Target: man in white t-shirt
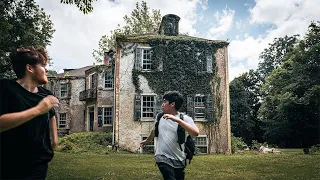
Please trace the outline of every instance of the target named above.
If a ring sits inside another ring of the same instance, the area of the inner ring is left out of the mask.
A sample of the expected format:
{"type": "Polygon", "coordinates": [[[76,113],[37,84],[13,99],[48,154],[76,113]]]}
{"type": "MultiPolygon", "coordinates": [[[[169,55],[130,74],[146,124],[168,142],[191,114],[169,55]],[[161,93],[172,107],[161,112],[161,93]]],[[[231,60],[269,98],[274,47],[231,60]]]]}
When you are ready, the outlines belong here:
{"type": "MultiPolygon", "coordinates": [[[[192,136],[199,136],[199,129],[195,124],[192,118],[186,115],[183,115],[183,121],[180,117],[180,113],[178,111],[182,105],[183,101],[183,96],[179,92],[175,91],[168,91],[163,97],[162,110],[164,114],[159,122],[158,130],[159,132],[157,141],[157,145],[155,155],[155,159],[160,171],[162,174],[165,180],[184,180],[184,174],[186,156],[184,152],[184,145],[182,150],[178,142],[178,137],[177,133],[178,123],[183,128],[184,128],[186,132],[192,136]]],[[[140,143],[142,147],[147,144],[154,139],[155,135],[155,129],[153,129],[150,134],[148,138],[140,143]]]]}

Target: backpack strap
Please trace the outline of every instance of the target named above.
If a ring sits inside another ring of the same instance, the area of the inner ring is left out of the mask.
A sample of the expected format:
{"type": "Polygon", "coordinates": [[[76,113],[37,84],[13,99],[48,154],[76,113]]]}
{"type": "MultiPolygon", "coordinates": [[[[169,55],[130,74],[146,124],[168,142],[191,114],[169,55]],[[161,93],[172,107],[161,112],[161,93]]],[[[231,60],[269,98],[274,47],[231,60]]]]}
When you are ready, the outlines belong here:
{"type": "MultiPolygon", "coordinates": [[[[184,121],[184,116],[181,112],[180,115],[180,119],[184,121]]],[[[178,125],[178,131],[180,129],[184,131],[183,127],[179,124],[178,125]]],[[[178,139],[178,142],[181,152],[182,150],[183,152],[181,144],[180,144],[178,139]]],[[[179,137],[178,136],[178,138],[179,138],[179,137]]]]}
{"type": "Polygon", "coordinates": [[[165,114],[162,112],[160,113],[158,113],[156,117],[157,123],[156,121],[155,128],[155,137],[158,137],[159,131],[158,126],[159,128],[159,123],[161,119],[161,117],[165,114]]]}

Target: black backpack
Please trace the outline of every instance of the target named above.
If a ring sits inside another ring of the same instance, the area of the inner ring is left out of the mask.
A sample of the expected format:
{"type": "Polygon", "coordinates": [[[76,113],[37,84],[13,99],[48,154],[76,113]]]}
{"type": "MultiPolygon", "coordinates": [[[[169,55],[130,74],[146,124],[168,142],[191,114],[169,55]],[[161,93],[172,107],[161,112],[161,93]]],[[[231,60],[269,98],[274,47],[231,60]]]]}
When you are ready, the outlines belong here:
{"type": "MultiPolygon", "coordinates": [[[[185,144],[185,148],[184,152],[186,153],[186,160],[189,160],[189,164],[190,164],[192,159],[195,154],[195,142],[193,138],[189,135],[188,135],[186,140],[185,138],[185,129],[179,124],[178,123],[177,133],[178,137],[178,141],[181,151],[182,151],[181,143],[182,144],[186,143],[185,144]]],[[[157,120],[157,121],[155,125],[155,137],[158,137],[159,133],[159,129],[158,128],[160,120],[164,113],[159,113],[156,118],[157,120]]],[[[184,115],[180,113],[180,119],[184,120],[184,115]]]]}

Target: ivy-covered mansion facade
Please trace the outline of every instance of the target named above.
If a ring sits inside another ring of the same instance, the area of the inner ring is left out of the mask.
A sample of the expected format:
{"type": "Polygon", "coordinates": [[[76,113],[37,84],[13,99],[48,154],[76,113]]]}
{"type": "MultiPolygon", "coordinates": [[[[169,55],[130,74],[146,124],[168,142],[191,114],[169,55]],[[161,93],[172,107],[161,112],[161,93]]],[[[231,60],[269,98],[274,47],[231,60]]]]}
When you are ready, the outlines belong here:
{"type": "MultiPolygon", "coordinates": [[[[85,70],[85,83],[78,100],[84,104],[83,120],[78,118],[69,121],[83,121],[83,131],[108,131],[113,133],[113,141],[115,145],[133,152],[142,152],[153,151],[156,141],[152,142],[143,149],[140,148],[140,141],[147,138],[153,128],[156,114],[161,112],[162,96],[166,91],[177,90],[182,93],[185,99],[180,111],[192,117],[200,130],[200,135],[195,138],[199,153],[231,153],[231,141],[228,70],[227,41],[209,40],[178,34],[180,17],[170,14],[163,17],[158,33],[116,37],[117,45],[112,61],[107,61],[106,65],[95,66],[85,70]]],[[[105,58],[110,59],[111,55],[107,53],[105,58]]]]}

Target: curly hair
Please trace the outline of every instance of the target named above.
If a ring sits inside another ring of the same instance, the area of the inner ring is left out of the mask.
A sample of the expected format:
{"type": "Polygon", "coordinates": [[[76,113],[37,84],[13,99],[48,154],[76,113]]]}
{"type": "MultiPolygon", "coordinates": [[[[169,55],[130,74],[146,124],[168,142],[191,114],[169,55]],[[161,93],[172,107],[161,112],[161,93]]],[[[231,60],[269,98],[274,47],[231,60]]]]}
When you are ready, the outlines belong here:
{"type": "Polygon", "coordinates": [[[14,71],[18,79],[23,78],[25,75],[26,65],[28,64],[32,66],[37,64],[41,64],[45,65],[49,62],[49,58],[47,52],[47,51],[44,47],[40,46],[29,46],[25,47],[19,48],[18,49],[10,54],[10,58],[12,65],[14,71]]]}

